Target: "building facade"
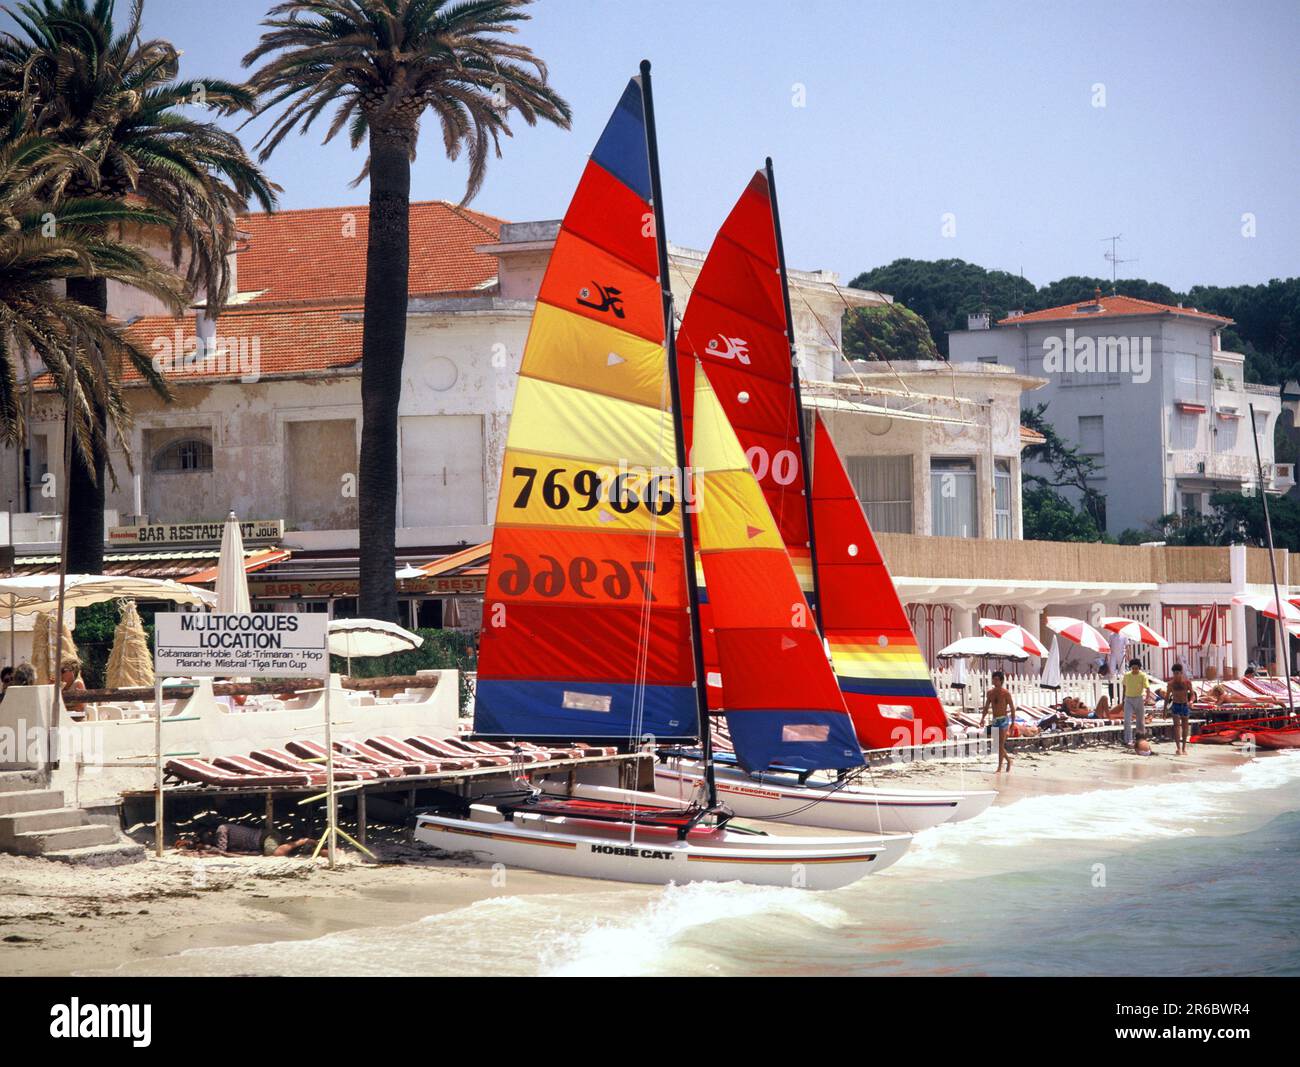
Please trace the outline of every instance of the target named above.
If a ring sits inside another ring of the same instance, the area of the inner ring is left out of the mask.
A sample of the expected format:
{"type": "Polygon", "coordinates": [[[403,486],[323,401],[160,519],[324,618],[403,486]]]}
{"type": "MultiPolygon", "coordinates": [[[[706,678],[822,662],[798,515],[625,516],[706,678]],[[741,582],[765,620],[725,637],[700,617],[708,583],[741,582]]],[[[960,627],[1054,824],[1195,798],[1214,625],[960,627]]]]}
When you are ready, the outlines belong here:
{"type": "Polygon", "coordinates": [[[1001,364],[1046,380],[1031,402],[1046,404],[1045,418],[1065,440],[1098,463],[1094,486],[1105,498],[1106,531],[1116,536],[1128,529],[1146,530],[1165,514],[1206,514],[1214,491],[1251,492],[1259,486],[1252,429],[1259,440],[1266,492],[1284,493],[1295,483],[1292,465],[1274,463],[1274,433],[1282,407],[1278,389],[1244,382],[1242,355],[1222,350],[1219,335],[1232,320],[1191,309],[1098,292],[1093,300],[1009,317],[991,325],[985,316],[971,316],[970,328],[949,334],[951,359],[1001,364]]]}

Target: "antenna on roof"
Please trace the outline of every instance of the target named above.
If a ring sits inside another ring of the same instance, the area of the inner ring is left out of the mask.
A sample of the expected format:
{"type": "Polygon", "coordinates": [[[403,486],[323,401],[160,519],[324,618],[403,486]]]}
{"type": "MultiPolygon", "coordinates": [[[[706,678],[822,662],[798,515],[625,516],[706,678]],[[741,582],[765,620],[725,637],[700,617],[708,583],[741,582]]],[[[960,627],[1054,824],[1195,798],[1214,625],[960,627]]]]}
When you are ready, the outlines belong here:
{"type": "Polygon", "coordinates": [[[1124,235],[1120,234],[1101,239],[1104,242],[1109,240],[1112,249],[1104,254],[1104,258],[1112,264],[1112,296],[1116,293],[1118,265],[1137,261],[1136,257],[1131,259],[1120,258],[1118,254],[1118,243],[1124,235]]]}

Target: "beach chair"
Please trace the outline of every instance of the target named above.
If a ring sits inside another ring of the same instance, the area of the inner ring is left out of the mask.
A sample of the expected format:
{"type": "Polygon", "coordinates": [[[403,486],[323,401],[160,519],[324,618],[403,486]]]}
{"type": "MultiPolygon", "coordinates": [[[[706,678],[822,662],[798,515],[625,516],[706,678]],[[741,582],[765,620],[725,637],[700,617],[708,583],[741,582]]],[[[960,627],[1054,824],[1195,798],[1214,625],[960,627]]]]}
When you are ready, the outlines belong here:
{"type": "Polygon", "coordinates": [[[445,752],[434,752],[414,746],[401,739],[386,735],[378,735],[367,739],[368,744],[397,758],[412,761],[426,761],[433,755],[441,770],[461,770],[493,765],[493,762],[461,753],[445,752]]]}
{"type": "MultiPolygon", "coordinates": [[[[251,752],[250,757],[276,770],[314,774],[323,772],[328,778],[328,773],[323,763],[315,763],[309,762],[283,749],[267,748],[251,752]]],[[[336,760],[334,768],[335,781],[346,781],[374,780],[380,777],[379,772],[373,768],[358,765],[349,767],[344,760],[336,760]]]]}
{"type": "Polygon", "coordinates": [[[406,738],[408,744],[437,755],[462,756],[479,760],[479,766],[504,766],[514,763],[533,763],[543,761],[535,754],[516,754],[505,747],[483,742],[474,742],[455,737],[436,738],[428,735],[419,735],[406,738]]]}
{"type": "MultiPolygon", "coordinates": [[[[256,780],[271,775],[277,775],[277,771],[265,763],[255,760],[248,756],[235,755],[214,757],[212,762],[222,769],[245,773],[253,780],[248,784],[264,784],[256,780]]],[[[313,767],[310,771],[303,771],[298,773],[286,772],[295,779],[294,784],[317,786],[324,785],[326,781],[325,773],[313,767]]]]}
{"type": "Polygon", "coordinates": [[[277,786],[298,787],[310,784],[308,776],[300,774],[278,774],[263,766],[253,771],[220,765],[216,762],[192,757],[170,759],[164,767],[164,773],[175,780],[191,782],[218,787],[273,787],[277,786]]]}
{"type": "Polygon", "coordinates": [[[335,742],[336,748],[361,762],[398,770],[405,775],[421,775],[434,774],[446,770],[466,769],[459,761],[438,761],[427,758],[417,759],[408,759],[396,756],[366,741],[349,739],[335,742]]]}
{"type": "MultiPolygon", "coordinates": [[[[366,772],[371,777],[391,778],[404,776],[405,772],[401,766],[390,760],[379,762],[360,760],[349,754],[336,741],[334,760],[336,772],[341,768],[349,771],[366,772]]],[[[304,740],[293,740],[286,743],[286,748],[290,754],[307,762],[316,769],[322,767],[327,756],[327,751],[324,745],[316,741],[304,740]]]]}

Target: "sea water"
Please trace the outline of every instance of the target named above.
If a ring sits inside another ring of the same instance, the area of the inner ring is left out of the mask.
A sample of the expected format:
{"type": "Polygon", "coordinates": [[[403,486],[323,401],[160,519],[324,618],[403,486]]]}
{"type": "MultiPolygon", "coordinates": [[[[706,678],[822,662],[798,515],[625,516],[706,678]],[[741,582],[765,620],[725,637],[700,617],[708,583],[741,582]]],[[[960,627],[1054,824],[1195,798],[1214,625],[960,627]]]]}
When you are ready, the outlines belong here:
{"type": "Polygon", "coordinates": [[[509,974],[544,975],[989,975],[1132,974],[1175,975],[1300,975],[1300,753],[1277,753],[1246,762],[1227,779],[1189,782],[1183,779],[1079,794],[1035,796],[996,806],[976,819],[919,834],[907,856],[888,871],[841,890],[821,893],[720,883],[648,888],[576,881],[577,891],[518,894],[486,888],[484,900],[400,926],[364,928],[307,940],[196,950],[131,964],[113,973],[145,974],[388,975],[509,974]]]}

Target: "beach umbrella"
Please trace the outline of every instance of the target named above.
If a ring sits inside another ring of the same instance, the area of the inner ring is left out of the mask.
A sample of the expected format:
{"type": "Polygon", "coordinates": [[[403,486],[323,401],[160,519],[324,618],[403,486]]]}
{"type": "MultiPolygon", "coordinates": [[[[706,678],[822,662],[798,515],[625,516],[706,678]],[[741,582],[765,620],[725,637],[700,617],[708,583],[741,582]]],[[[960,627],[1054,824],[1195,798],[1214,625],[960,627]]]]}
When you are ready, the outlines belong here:
{"type": "Polygon", "coordinates": [[[1123,637],[1128,641],[1149,645],[1158,648],[1168,648],[1171,644],[1166,638],[1145,624],[1138,621],[1121,617],[1103,617],[1100,621],[1101,628],[1123,637]]]}
{"type": "Polygon", "coordinates": [[[122,602],[120,619],[115,631],[113,644],[106,668],[106,684],[108,688],[130,688],[152,686],[155,680],[152,660],[144,628],[134,601],[129,599],[122,602]]]}
{"type": "Polygon", "coordinates": [[[32,634],[32,665],[36,675],[37,684],[57,684],[59,673],[58,664],[68,658],[79,658],[72,634],[65,622],[59,649],[56,655],[52,646],[55,642],[54,633],[56,624],[54,615],[43,612],[37,615],[32,634]]]}
{"type": "Polygon", "coordinates": [[[1271,618],[1283,620],[1289,628],[1295,624],[1300,624],[1300,607],[1287,600],[1278,601],[1273,595],[1253,594],[1240,594],[1232,597],[1232,604],[1248,607],[1271,618]]]}
{"type": "Polygon", "coordinates": [[[986,635],[1003,639],[1019,647],[1030,655],[1044,659],[1048,654],[1048,650],[1031,632],[1016,624],[989,618],[980,618],[979,624],[986,635]]]}
{"type": "Polygon", "coordinates": [[[1022,662],[1030,658],[1025,650],[1010,642],[997,637],[983,636],[959,638],[935,654],[940,659],[977,658],[981,659],[1000,658],[1022,662]]]}
{"type": "Polygon", "coordinates": [[[423,645],[423,637],[391,622],[373,619],[338,619],[330,622],[328,626],[330,654],[347,657],[349,676],[351,672],[351,658],[356,657],[382,656],[415,649],[423,645]]]}
{"type": "Polygon", "coordinates": [[[1054,637],[1051,648],[1041,673],[1039,685],[1046,689],[1059,690],[1062,684],[1060,661],[1059,637],[1054,637]]]}
{"type": "Polygon", "coordinates": [[[218,613],[242,614],[250,612],[250,602],[242,536],[236,514],[231,510],[224,526],[218,562],[218,571],[215,586],[218,613]]]}
{"type": "Polygon", "coordinates": [[[1049,616],[1046,620],[1047,627],[1059,635],[1089,650],[1102,655],[1108,655],[1111,650],[1107,637],[1083,620],[1062,616],[1049,616]]]}

